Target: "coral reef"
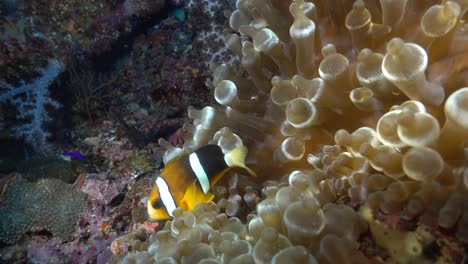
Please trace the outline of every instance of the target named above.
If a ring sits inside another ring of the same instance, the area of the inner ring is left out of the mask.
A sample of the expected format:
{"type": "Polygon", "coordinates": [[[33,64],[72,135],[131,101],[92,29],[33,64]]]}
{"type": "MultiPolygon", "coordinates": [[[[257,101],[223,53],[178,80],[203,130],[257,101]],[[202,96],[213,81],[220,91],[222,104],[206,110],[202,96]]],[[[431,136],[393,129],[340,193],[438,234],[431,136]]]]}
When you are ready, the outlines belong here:
{"type": "MultiPolygon", "coordinates": [[[[204,85],[207,76],[203,75],[204,67],[201,62],[201,51],[191,47],[194,33],[185,23],[170,17],[151,29],[145,34],[138,35],[132,47],[131,53],[114,81],[106,87],[93,94],[94,89],[100,86],[99,83],[89,89],[83,88],[83,94],[90,94],[89,98],[93,100],[89,106],[96,106],[103,109],[104,103],[108,105],[107,109],[111,114],[104,118],[119,129],[116,134],[117,139],[123,136],[128,138],[133,146],[127,145],[126,148],[136,147],[142,149],[155,138],[162,137],[166,138],[188,121],[184,110],[190,106],[202,107],[206,102],[214,102],[209,89],[204,85]],[[190,96],[194,92],[198,96],[190,96]]],[[[82,106],[77,105],[77,109],[89,109],[85,100],[80,100],[82,106]]],[[[96,137],[98,133],[85,133],[89,137],[96,137]]],[[[107,123],[104,127],[108,127],[107,123]]]]}
{"type": "MultiPolygon", "coordinates": [[[[69,64],[94,64],[93,60],[101,62],[103,58],[98,56],[110,57],[113,48],[118,45],[121,51],[125,51],[132,36],[132,30],[152,22],[164,5],[165,0],[151,1],[57,1],[49,1],[36,0],[32,1],[9,1],[6,9],[2,7],[2,18],[0,22],[0,73],[2,80],[12,84],[33,81],[38,69],[42,69],[49,60],[49,67],[46,67],[54,78],[62,71],[68,72],[69,64]],[[54,71],[58,73],[53,75],[54,71]]],[[[60,103],[64,104],[64,111],[56,114],[61,117],[70,112],[68,107],[69,99],[65,98],[71,93],[77,96],[77,101],[75,110],[91,119],[108,110],[109,97],[114,95],[107,90],[114,90],[108,87],[112,79],[103,81],[98,74],[93,72],[93,76],[87,76],[85,72],[80,76],[74,76],[82,79],[74,79],[73,85],[68,84],[47,94],[44,93],[48,89],[39,89],[34,93],[22,93],[23,97],[28,98],[42,91],[43,101],[56,109],[59,104],[47,96],[53,93],[61,98],[60,103]],[[99,109],[99,114],[93,111],[99,109]]],[[[46,137],[31,140],[30,134],[23,133],[29,126],[16,133],[31,143],[36,143],[34,147],[39,152],[48,152],[41,150],[44,144],[39,145],[46,137]]],[[[18,126],[19,120],[25,116],[18,115],[16,120],[14,114],[5,114],[6,124],[10,126],[18,126]]],[[[14,112],[15,108],[11,107],[5,107],[5,113],[14,112]]],[[[32,131],[38,138],[46,129],[42,131],[32,131]]],[[[3,81],[1,89],[11,89],[3,81]]],[[[65,121],[59,119],[56,126],[61,126],[65,121]]],[[[33,118],[44,117],[36,114],[33,118]]],[[[6,101],[2,97],[1,104],[6,101]]],[[[42,84],[30,82],[39,86],[42,84]]]]}
{"type": "Polygon", "coordinates": [[[164,162],[207,144],[219,144],[226,152],[242,143],[248,147],[247,165],[257,173],[263,195],[259,198],[257,188],[234,185],[228,190],[219,190],[218,203],[200,204],[191,212],[173,211],[174,219],[167,221],[162,229],[152,234],[146,250],[140,248],[122,258],[120,263],[195,263],[285,263],[292,261],[299,263],[353,263],[384,262],[416,263],[459,260],[459,253],[430,254],[444,245],[427,236],[418,235],[422,228],[449,233],[457,245],[468,243],[466,227],[468,211],[463,203],[467,198],[468,159],[467,152],[468,133],[467,114],[468,83],[465,77],[467,72],[466,55],[466,25],[462,16],[466,7],[458,1],[445,1],[441,4],[431,1],[354,1],[324,1],[238,0],[229,20],[231,30],[226,45],[237,55],[245,72],[239,73],[228,63],[215,67],[213,76],[214,96],[220,106],[206,106],[200,110],[189,108],[188,113],[193,122],[184,126],[181,133],[183,145],[175,147],[165,140],[159,141],[166,149],[164,162]],[[405,220],[414,224],[404,227],[405,220]]]}
{"type": "Polygon", "coordinates": [[[52,178],[57,179],[70,184],[74,182],[79,174],[87,169],[84,162],[73,160],[65,160],[61,158],[57,157],[49,157],[47,158],[26,160],[22,162],[17,163],[14,170],[18,172],[22,177],[31,182],[35,182],[43,178],[52,178]]]}
{"type": "Polygon", "coordinates": [[[75,101],[72,109],[79,115],[83,116],[92,122],[96,117],[101,116],[109,107],[111,101],[110,99],[115,95],[111,92],[117,90],[116,83],[118,75],[110,74],[97,73],[89,69],[84,69],[84,67],[80,67],[76,63],[70,64],[67,69],[68,81],[66,85],[73,93],[75,101]]]}
{"type": "Polygon", "coordinates": [[[76,219],[78,224],[73,239],[64,243],[54,238],[50,239],[39,236],[33,236],[27,247],[27,256],[28,260],[38,263],[48,262],[53,263],[88,263],[92,262],[101,263],[106,263],[112,256],[110,248],[111,242],[115,239],[121,236],[121,229],[130,224],[124,220],[130,218],[130,213],[126,214],[124,209],[116,209],[115,206],[121,204],[122,196],[128,183],[128,178],[124,177],[109,180],[109,177],[105,173],[95,174],[90,174],[84,173],[81,177],[83,182],[74,186],[80,192],[87,195],[87,204],[83,209],[82,216],[76,219]]]}
{"type": "Polygon", "coordinates": [[[15,1],[15,10],[2,10],[5,19],[0,22],[1,41],[0,48],[0,72],[10,74],[20,69],[14,64],[30,65],[45,58],[53,57],[66,58],[75,56],[81,59],[93,54],[97,54],[110,50],[112,42],[132,30],[133,16],[150,16],[158,13],[164,4],[164,0],[152,1],[138,1],[134,0],[124,1],[51,1],[45,4],[40,0],[32,1],[15,1]]]}
{"type": "MultiPolygon", "coordinates": [[[[169,17],[153,29],[150,29],[146,35],[139,35],[134,44],[130,61],[124,70],[125,80],[132,89],[129,93],[123,95],[137,104],[150,104],[151,108],[145,107],[151,118],[162,120],[169,119],[163,115],[173,116],[182,111],[181,107],[187,105],[197,105],[202,106],[204,101],[211,99],[206,88],[203,84],[204,80],[202,76],[203,70],[200,60],[202,50],[191,47],[195,32],[182,22],[169,17]],[[149,94],[153,102],[145,102],[141,99],[149,94]],[[191,91],[201,96],[194,98],[190,96],[191,91]]],[[[141,123],[148,124],[149,120],[141,123]]]]}
{"type": "MultiPolygon", "coordinates": [[[[83,149],[91,149],[90,157],[90,163],[86,171],[80,174],[73,186],[77,190],[87,195],[87,202],[79,219],[73,239],[65,242],[36,233],[31,238],[25,242],[26,249],[18,248],[16,256],[11,254],[5,249],[5,260],[11,262],[18,259],[38,263],[108,263],[113,257],[111,249],[115,248],[116,242],[111,246],[113,241],[125,241],[126,237],[135,238],[129,234],[135,233],[140,235],[145,242],[149,235],[154,229],[157,223],[146,222],[147,218],[146,209],[142,200],[146,193],[150,190],[151,178],[143,175],[150,174],[145,170],[149,170],[147,158],[151,156],[145,150],[137,151],[125,136],[119,135],[119,131],[112,122],[106,121],[88,133],[99,136],[84,139],[83,149]],[[94,170],[102,172],[96,173],[86,172],[94,170]],[[22,250],[26,256],[22,257],[22,250]]],[[[123,247],[127,246],[131,249],[135,249],[134,241],[130,241],[127,245],[123,242],[118,245],[123,247]]]]}
{"type": "MultiPolygon", "coordinates": [[[[85,158],[80,161],[79,168],[65,160],[41,159],[10,165],[7,171],[21,171],[27,179],[39,180],[45,177],[57,177],[71,184],[79,174],[73,186],[77,191],[87,193],[87,202],[71,240],[64,241],[46,232],[34,232],[19,244],[0,249],[1,261],[10,262],[61,263],[107,263],[112,254],[111,241],[123,241],[120,245],[134,251],[140,247],[134,243],[134,234],[140,234],[142,241],[147,241],[148,236],[159,224],[147,221],[145,197],[151,187],[153,170],[161,165],[162,149],[155,146],[155,139],[162,136],[167,138],[187,121],[184,110],[191,105],[200,107],[209,102],[215,103],[204,84],[206,76],[201,76],[205,71],[201,66],[200,50],[191,49],[194,32],[183,21],[170,17],[154,26],[149,24],[146,32],[135,30],[138,36],[134,42],[126,40],[124,35],[138,23],[155,23],[147,12],[152,10],[140,10],[130,17],[123,8],[124,2],[142,3],[151,1],[96,1],[62,2],[58,1],[30,6],[38,0],[17,8],[17,13],[11,13],[7,22],[0,21],[0,31],[8,30],[9,34],[0,34],[3,41],[0,45],[0,71],[6,80],[14,85],[19,79],[34,80],[33,70],[39,65],[45,65],[47,58],[55,57],[67,65],[58,83],[62,87],[52,86],[51,93],[63,106],[59,114],[65,113],[76,126],[66,131],[73,142],[66,146],[58,146],[68,151],[82,153],[85,158]],[[123,42],[134,43],[130,54],[123,54],[107,73],[97,72],[90,57],[104,53],[123,42]],[[79,100],[69,100],[72,93],[79,100]],[[190,96],[195,91],[199,96],[190,96]]],[[[2,109],[1,117],[7,124],[16,122],[13,114],[2,109]]],[[[57,143],[57,131],[53,130],[52,143],[57,143]]],[[[55,129],[63,124],[53,124],[55,129]]]]}
{"type": "Polygon", "coordinates": [[[150,156],[150,149],[139,150],[135,148],[136,146],[130,139],[128,133],[116,124],[110,121],[103,121],[101,127],[95,131],[93,131],[94,137],[88,137],[83,140],[83,148],[86,149],[86,148],[90,149],[92,154],[95,159],[94,165],[98,171],[104,171],[108,172],[110,177],[118,178],[125,177],[129,177],[134,179],[141,175],[150,171],[159,166],[159,163],[153,161],[156,157],[150,156]]]}
{"type": "Polygon", "coordinates": [[[85,196],[83,193],[73,190],[71,186],[55,179],[42,179],[34,183],[28,182],[19,175],[12,175],[7,185],[3,189],[0,204],[0,215],[2,215],[0,222],[0,239],[3,243],[12,244],[17,242],[29,231],[38,231],[45,230],[51,232],[54,237],[64,240],[72,239],[76,225],[85,203],[85,196]]]}
{"type": "MultiPolygon", "coordinates": [[[[44,166],[28,166],[23,178],[40,179],[34,184],[14,174],[1,178],[0,215],[0,240],[5,244],[17,243],[26,233],[33,232],[25,242],[0,248],[0,262],[95,263],[461,263],[466,260],[468,209],[466,205],[468,180],[468,106],[468,32],[466,1],[312,0],[181,0],[159,1],[136,0],[34,1],[6,1],[5,17],[0,22],[0,72],[5,81],[3,88],[20,91],[19,80],[35,80],[34,71],[55,58],[67,65],[65,88],[78,98],[70,108],[90,122],[71,121],[80,126],[72,130],[73,150],[87,156],[79,169],[42,160],[44,166]],[[188,213],[176,208],[172,220],[155,222],[147,220],[147,197],[161,164],[207,144],[218,144],[225,152],[244,144],[249,149],[246,164],[258,174],[255,178],[240,170],[232,170],[212,190],[216,197],[212,203],[198,205],[188,213]],[[105,59],[107,73],[96,72],[98,65],[83,65],[89,58],[107,52],[120,57],[110,63],[105,59]],[[168,3],[169,18],[152,26],[163,1],[168,3]],[[80,173],[73,186],[44,177],[53,177],[63,172],[61,179],[71,182],[80,173]],[[120,54],[120,45],[128,47],[130,54],[120,54]],[[127,33],[138,37],[132,42],[125,39],[127,33]],[[143,32],[135,29],[142,25],[150,27],[143,32]]],[[[0,121],[14,122],[14,113],[1,110],[0,121]]],[[[34,94],[24,93],[14,98],[23,100],[34,94]]]]}

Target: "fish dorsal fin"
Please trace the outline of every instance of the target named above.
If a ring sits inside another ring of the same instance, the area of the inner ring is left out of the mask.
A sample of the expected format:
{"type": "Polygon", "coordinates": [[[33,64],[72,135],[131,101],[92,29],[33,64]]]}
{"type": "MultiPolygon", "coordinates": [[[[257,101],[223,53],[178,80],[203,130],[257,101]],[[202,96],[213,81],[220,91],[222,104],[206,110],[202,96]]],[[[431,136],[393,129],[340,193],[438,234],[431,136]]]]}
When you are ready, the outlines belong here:
{"type": "Polygon", "coordinates": [[[224,158],[226,163],[229,167],[239,167],[244,169],[250,174],[253,176],[256,176],[256,173],[249,168],[245,165],[245,159],[248,151],[246,147],[242,145],[232,150],[232,151],[226,154],[224,158]]]}
{"type": "Polygon", "coordinates": [[[181,155],[177,156],[171,159],[166,163],[168,164],[164,164],[164,168],[165,168],[171,165],[182,158],[183,156],[184,155],[181,155]]]}
{"type": "Polygon", "coordinates": [[[198,187],[195,181],[193,183],[188,186],[183,197],[181,202],[186,208],[183,209],[192,210],[195,206],[195,205],[201,202],[206,203],[207,203],[213,200],[215,196],[212,193],[208,192],[206,194],[201,191],[198,187]]]}

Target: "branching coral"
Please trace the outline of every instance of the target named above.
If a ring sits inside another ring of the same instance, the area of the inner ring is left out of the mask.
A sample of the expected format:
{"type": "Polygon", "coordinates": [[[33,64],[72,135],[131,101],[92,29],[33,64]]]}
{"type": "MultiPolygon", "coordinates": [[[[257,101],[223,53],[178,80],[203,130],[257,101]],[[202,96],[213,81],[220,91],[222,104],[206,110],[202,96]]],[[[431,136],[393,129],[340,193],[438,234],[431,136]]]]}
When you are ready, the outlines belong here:
{"type": "Polygon", "coordinates": [[[436,72],[430,67],[439,63],[450,65],[450,58],[461,55],[453,40],[460,37],[455,28],[463,23],[459,16],[461,8],[460,3],[446,0],[442,6],[436,3],[413,1],[356,1],[353,6],[344,1],[326,1],[238,0],[230,19],[233,36],[227,46],[240,56],[246,75],[237,75],[230,65],[222,65],[214,71],[215,100],[223,106],[207,106],[201,110],[190,108],[188,114],[194,123],[183,127],[184,145],[178,149],[160,141],[167,150],[164,161],[207,144],[219,144],[225,151],[244,143],[250,151],[246,161],[268,187],[263,189],[264,196],[246,222],[219,212],[240,200],[233,189],[231,203],[201,204],[192,212],[174,211],[174,219],[167,222],[164,228],[151,236],[148,252],[126,256],[123,262],[151,260],[182,263],[207,258],[206,262],[255,263],[287,263],[284,259],[323,263],[363,263],[377,256],[363,254],[360,242],[360,236],[368,232],[387,253],[381,257],[404,262],[433,260],[420,249],[426,244],[413,236],[393,231],[387,235],[372,213],[397,217],[433,228],[452,230],[452,235],[465,244],[468,240],[468,211],[462,203],[467,197],[468,88],[466,81],[446,82],[449,77],[462,75],[468,66],[459,60],[453,72],[436,72]],[[411,252],[399,253],[399,238],[404,238],[411,252]],[[426,43],[429,28],[441,33],[426,43]],[[371,213],[357,214],[354,206],[371,213]],[[438,40],[447,45],[434,45],[438,40]],[[426,72],[432,72],[431,79],[427,78],[426,72]]]}
{"type": "Polygon", "coordinates": [[[50,97],[49,86],[63,70],[63,64],[56,60],[51,60],[46,68],[37,69],[43,75],[28,83],[22,81],[21,85],[16,87],[0,79],[0,85],[4,91],[0,96],[0,103],[8,102],[17,108],[17,115],[18,119],[25,120],[24,124],[19,125],[13,128],[13,135],[19,138],[25,139],[29,143],[40,153],[47,153],[50,149],[47,140],[49,134],[45,128],[45,123],[51,121],[51,118],[45,107],[50,106],[56,109],[60,107],[59,103],[50,97]]]}
{"type": "Polygon", "coordinates": [[[107,76],[101,73],[95,74],[94,72],[85,70],[78,70],[77,66],[73,64],[68,68],[67,72],[69,76],[69,80],[67,84],[73,92],[75,101],[74,110],[80,114],[86,116],[88,120],[93,121],[96,116],[101,112],[105,112],[109,106],[108,99],[113,96],[111,87],[117,80],[118,75],[112,76],[107,76]]]}

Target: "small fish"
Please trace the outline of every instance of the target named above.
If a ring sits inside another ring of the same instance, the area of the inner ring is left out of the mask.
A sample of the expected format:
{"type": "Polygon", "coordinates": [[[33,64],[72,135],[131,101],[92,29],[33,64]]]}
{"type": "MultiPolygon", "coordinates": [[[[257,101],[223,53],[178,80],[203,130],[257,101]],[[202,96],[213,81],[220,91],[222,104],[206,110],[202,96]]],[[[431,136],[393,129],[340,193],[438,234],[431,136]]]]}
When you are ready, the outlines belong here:
{"type": "Polygon", "coordinates": [[[189,154],[175,158],[169,162],[158,177],[148,199],[148,213],[150,217],[155,220],[160,220],[169,219],[172,215],[172,211],[178,207],[187,210],[192,210],[197,203],[213,201],[214,195],[208,191],[217,183],[226,172],[232,168],[237,167],[244,169],[251,174],[256,175],[253,171],[246,167],[245,160],[247,149],[244,145],[234,149],[230,152],[224,155],[219,145],[207,145],[189,154]]]}
{"type": "Polygon", "coordinates": [[[82,160],[85,158],[84,156],[77,152],[63,152],[62,155],[65,159],[65,157],[69,157],[82,160]]]}
{"type": "Polygon", "coordinates": [[[73,187],[76,189],[81,189],[81,188],[84,184],[86,182],[87,176],[89,174],[85,173],[81,173],[77,178],[73,184],[73,187]]]}

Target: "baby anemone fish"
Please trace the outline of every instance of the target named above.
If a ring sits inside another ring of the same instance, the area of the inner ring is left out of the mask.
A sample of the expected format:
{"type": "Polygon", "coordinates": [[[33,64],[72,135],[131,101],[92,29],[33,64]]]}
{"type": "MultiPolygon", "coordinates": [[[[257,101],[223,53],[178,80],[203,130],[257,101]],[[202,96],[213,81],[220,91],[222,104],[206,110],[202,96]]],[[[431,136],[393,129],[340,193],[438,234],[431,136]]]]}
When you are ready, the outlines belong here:
{"type": "Polygon", "coordinates": [[[192,210],[196,204],[203,202],[210,202],[215,197],[209,191],[221,178],[230,169],[236,167],[243,168],[251,174],[256,175],[253,171],[246,167],[245,163],[245,157],[247,153],[247,149],[244,145],[234,149],[225,155],[218,145],[207,145],[189,154],[181,156],[169,161],[161,173],[157,178],[154,186],[149,196],[147,207],[150,218],[157,220],[169,219],[172,215],[172,211],[178,207],[184,210],[192,210]]]}

